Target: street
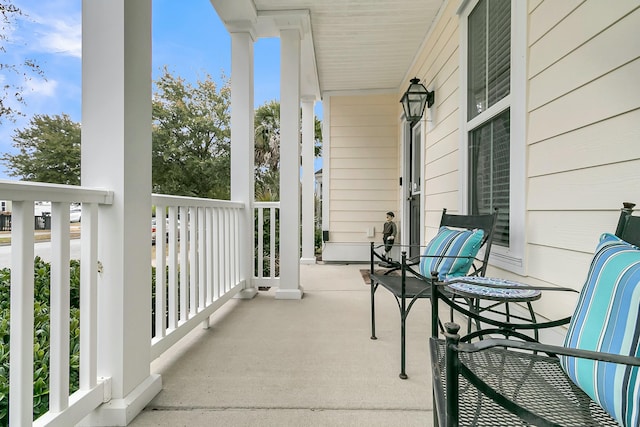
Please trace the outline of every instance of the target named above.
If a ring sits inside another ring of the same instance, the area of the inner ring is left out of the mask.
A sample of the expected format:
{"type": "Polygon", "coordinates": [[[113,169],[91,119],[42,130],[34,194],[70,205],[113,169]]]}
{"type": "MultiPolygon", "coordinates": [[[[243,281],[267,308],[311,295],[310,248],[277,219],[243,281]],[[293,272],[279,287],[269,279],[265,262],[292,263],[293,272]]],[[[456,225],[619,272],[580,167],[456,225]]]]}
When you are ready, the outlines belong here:
{"type": "MultiPolygon", "coordinates": [[[[45,242],[39,242],[34,244],[34,254],[41,257],[46,261],[51,261],[51,242],[47,241],[45,242]]],[[[5,246],[0,246],[0,268],[11,267],[11,257],[12,245],[7,245],[5,246]]],[[[81,250],[81,239],[72,239],[70,242],[70,255],[71,259],[79,259],[81,250]]]]}

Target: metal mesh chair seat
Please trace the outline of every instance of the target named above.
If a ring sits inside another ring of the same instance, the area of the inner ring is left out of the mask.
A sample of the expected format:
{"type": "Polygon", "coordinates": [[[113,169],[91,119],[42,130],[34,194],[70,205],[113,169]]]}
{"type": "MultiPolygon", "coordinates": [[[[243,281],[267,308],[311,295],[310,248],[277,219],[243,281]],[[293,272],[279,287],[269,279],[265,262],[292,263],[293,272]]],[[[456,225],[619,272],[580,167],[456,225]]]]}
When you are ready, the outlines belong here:
{"type": "MultiPolygon", "coordinates": [[[[561,368],[557,358],[498,348],[494,348],[472,353],[458,352],[460,363],[492,389],[504,397],[503,401],[509,401],[549,421],[551,425],[583,427],[592,426],[618,426],[619,424],[569,379],[561,368]]],[[[482,392],[461,375],[459,386],[459,426],[529,426],[520,417],[508,411],[482,392]]],[[[438,396],[444,397],[446,388],[445,367],[445,341],[431,339],[431,350],[434,384],[438,396]]],[[[446,425],[445,418],[444,398],[436,402],[441,425],[446,425]]]]}
{"type": "MultiPolygon", "coordinates": [[[[416,297],[421,298],[429,298],[431,295],[431,287],[429,283],[422,279],[412,276],[407,276],[405,282],[405,298],[412,299],[416,297]]],[[[376,283],[382,286],[399,298],[402,294],[402,277],[397,275],[372,274],[370,275],[372,284],[376,283]]]]}

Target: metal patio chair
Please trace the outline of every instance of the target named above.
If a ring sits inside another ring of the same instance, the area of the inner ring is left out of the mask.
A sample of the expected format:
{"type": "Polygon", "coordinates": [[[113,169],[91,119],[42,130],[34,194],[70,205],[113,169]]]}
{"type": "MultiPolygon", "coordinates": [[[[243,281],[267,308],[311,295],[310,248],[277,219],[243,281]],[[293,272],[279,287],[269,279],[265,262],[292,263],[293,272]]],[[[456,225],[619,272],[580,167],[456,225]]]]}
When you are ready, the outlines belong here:
{"type": "Polygon", "coordinates": [[[376,246],[372,241],[370,258],[371,296],[371,339],[376,340],[375,321],[375,294],[379,286],[389,291],[395,298],[400,311],[401,353],[401,368],[399,376],[402,380],[407,378],[405,366],[406,356],[406,320],[412,307],[418,299],[431,297],[432,272],[437,272],[441,278],[470,275],[484,276],[486,270],[492,243],[497,215],[497,208],[492,214],[472,215],[450,215],[443,209],[439,232],[425,247],[420,247],[422,254],[414,257],[407,257],[406,251],[410,246],[401,245],[402,255],[400,262],[386,260],[380,252],[382,245],[376,246]],[[374,268],[377,261],[390,268],[383,273],[376,273],[374,268]],[[480,250],[484,251],[480,258],[476,257],[480,250]]]}
{"type": "MultiPolygon", "coordinates": [[[[640,303],[640,217],[632,216],[633,204],[624,204],[615,234],[603,234],[594,256],[585,285],[581,292],[574,315],[560,320],[541,323],[530,322],[522,323],[504,322],[485,317],[451,300],[444,282],[434,283],[432,301],[434,313],[442,302],[465,315],[478,317],[488,328],[460,337],[458,324],[446,323],[445,339],[439,338],[437,327],[430,341],[433,381],[435,426],[593,426],[612,425],[637,426],[640,421],[640,398],[637,391],[640,387],[640,326],[638,319],[640,303]],[[563,346],[540,344],[526,332],[569,323],[567,335],[563,346]]],[[[575,291],[570,288],[530,287],[550,291],[575,291]]]]}

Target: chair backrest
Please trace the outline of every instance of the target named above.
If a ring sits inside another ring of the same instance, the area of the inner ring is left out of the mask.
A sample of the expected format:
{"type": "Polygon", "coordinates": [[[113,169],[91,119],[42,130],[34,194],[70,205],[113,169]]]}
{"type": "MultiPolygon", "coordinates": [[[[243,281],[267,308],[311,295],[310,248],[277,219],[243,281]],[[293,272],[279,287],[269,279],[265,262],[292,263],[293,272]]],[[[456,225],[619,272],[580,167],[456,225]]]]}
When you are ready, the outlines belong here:
{"type": "Polygon", "coordinates": [[[627,242],[640,247],[640,217],[636,217],[632,216],[633,208],[636,204],[628,202],[624,202],[616,230],[615,235],[619,237],[627,242]]]}
{"type": "Polygon", "coordinates": [[[486,271],[494,234],[495,226],[499,209],[495,208],[493,213],[489,214],[467,215],[457,215],[447,214],[446,207],[443,211],[440,224],[442,226],[472,230],[477,229],[482,229],[484,233],[483,238],[480,244],[480,248],[484,248],[484,254],[480,260],[481,265],[473,265],[473,275],[477,275],[484,276],[486,271]]]}

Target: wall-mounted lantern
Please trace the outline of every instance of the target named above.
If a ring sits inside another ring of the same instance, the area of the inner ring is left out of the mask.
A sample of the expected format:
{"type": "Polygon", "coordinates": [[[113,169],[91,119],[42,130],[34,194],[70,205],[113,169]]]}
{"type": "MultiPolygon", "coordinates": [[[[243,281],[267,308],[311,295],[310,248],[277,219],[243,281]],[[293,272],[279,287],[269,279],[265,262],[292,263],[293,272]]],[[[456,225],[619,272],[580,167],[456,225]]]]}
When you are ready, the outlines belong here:
{"type": "Polygon", "coordinates": [[[424,112],[425,106],[431,107],[434,102],[435,95],[434,91],[429,91],[421,84],[419,79],[414,77],[414,78],[410,80],[411,84],[400,100],[403,106],[405,117],[408,122],[419,121],[422,117],[424,112]]]}

